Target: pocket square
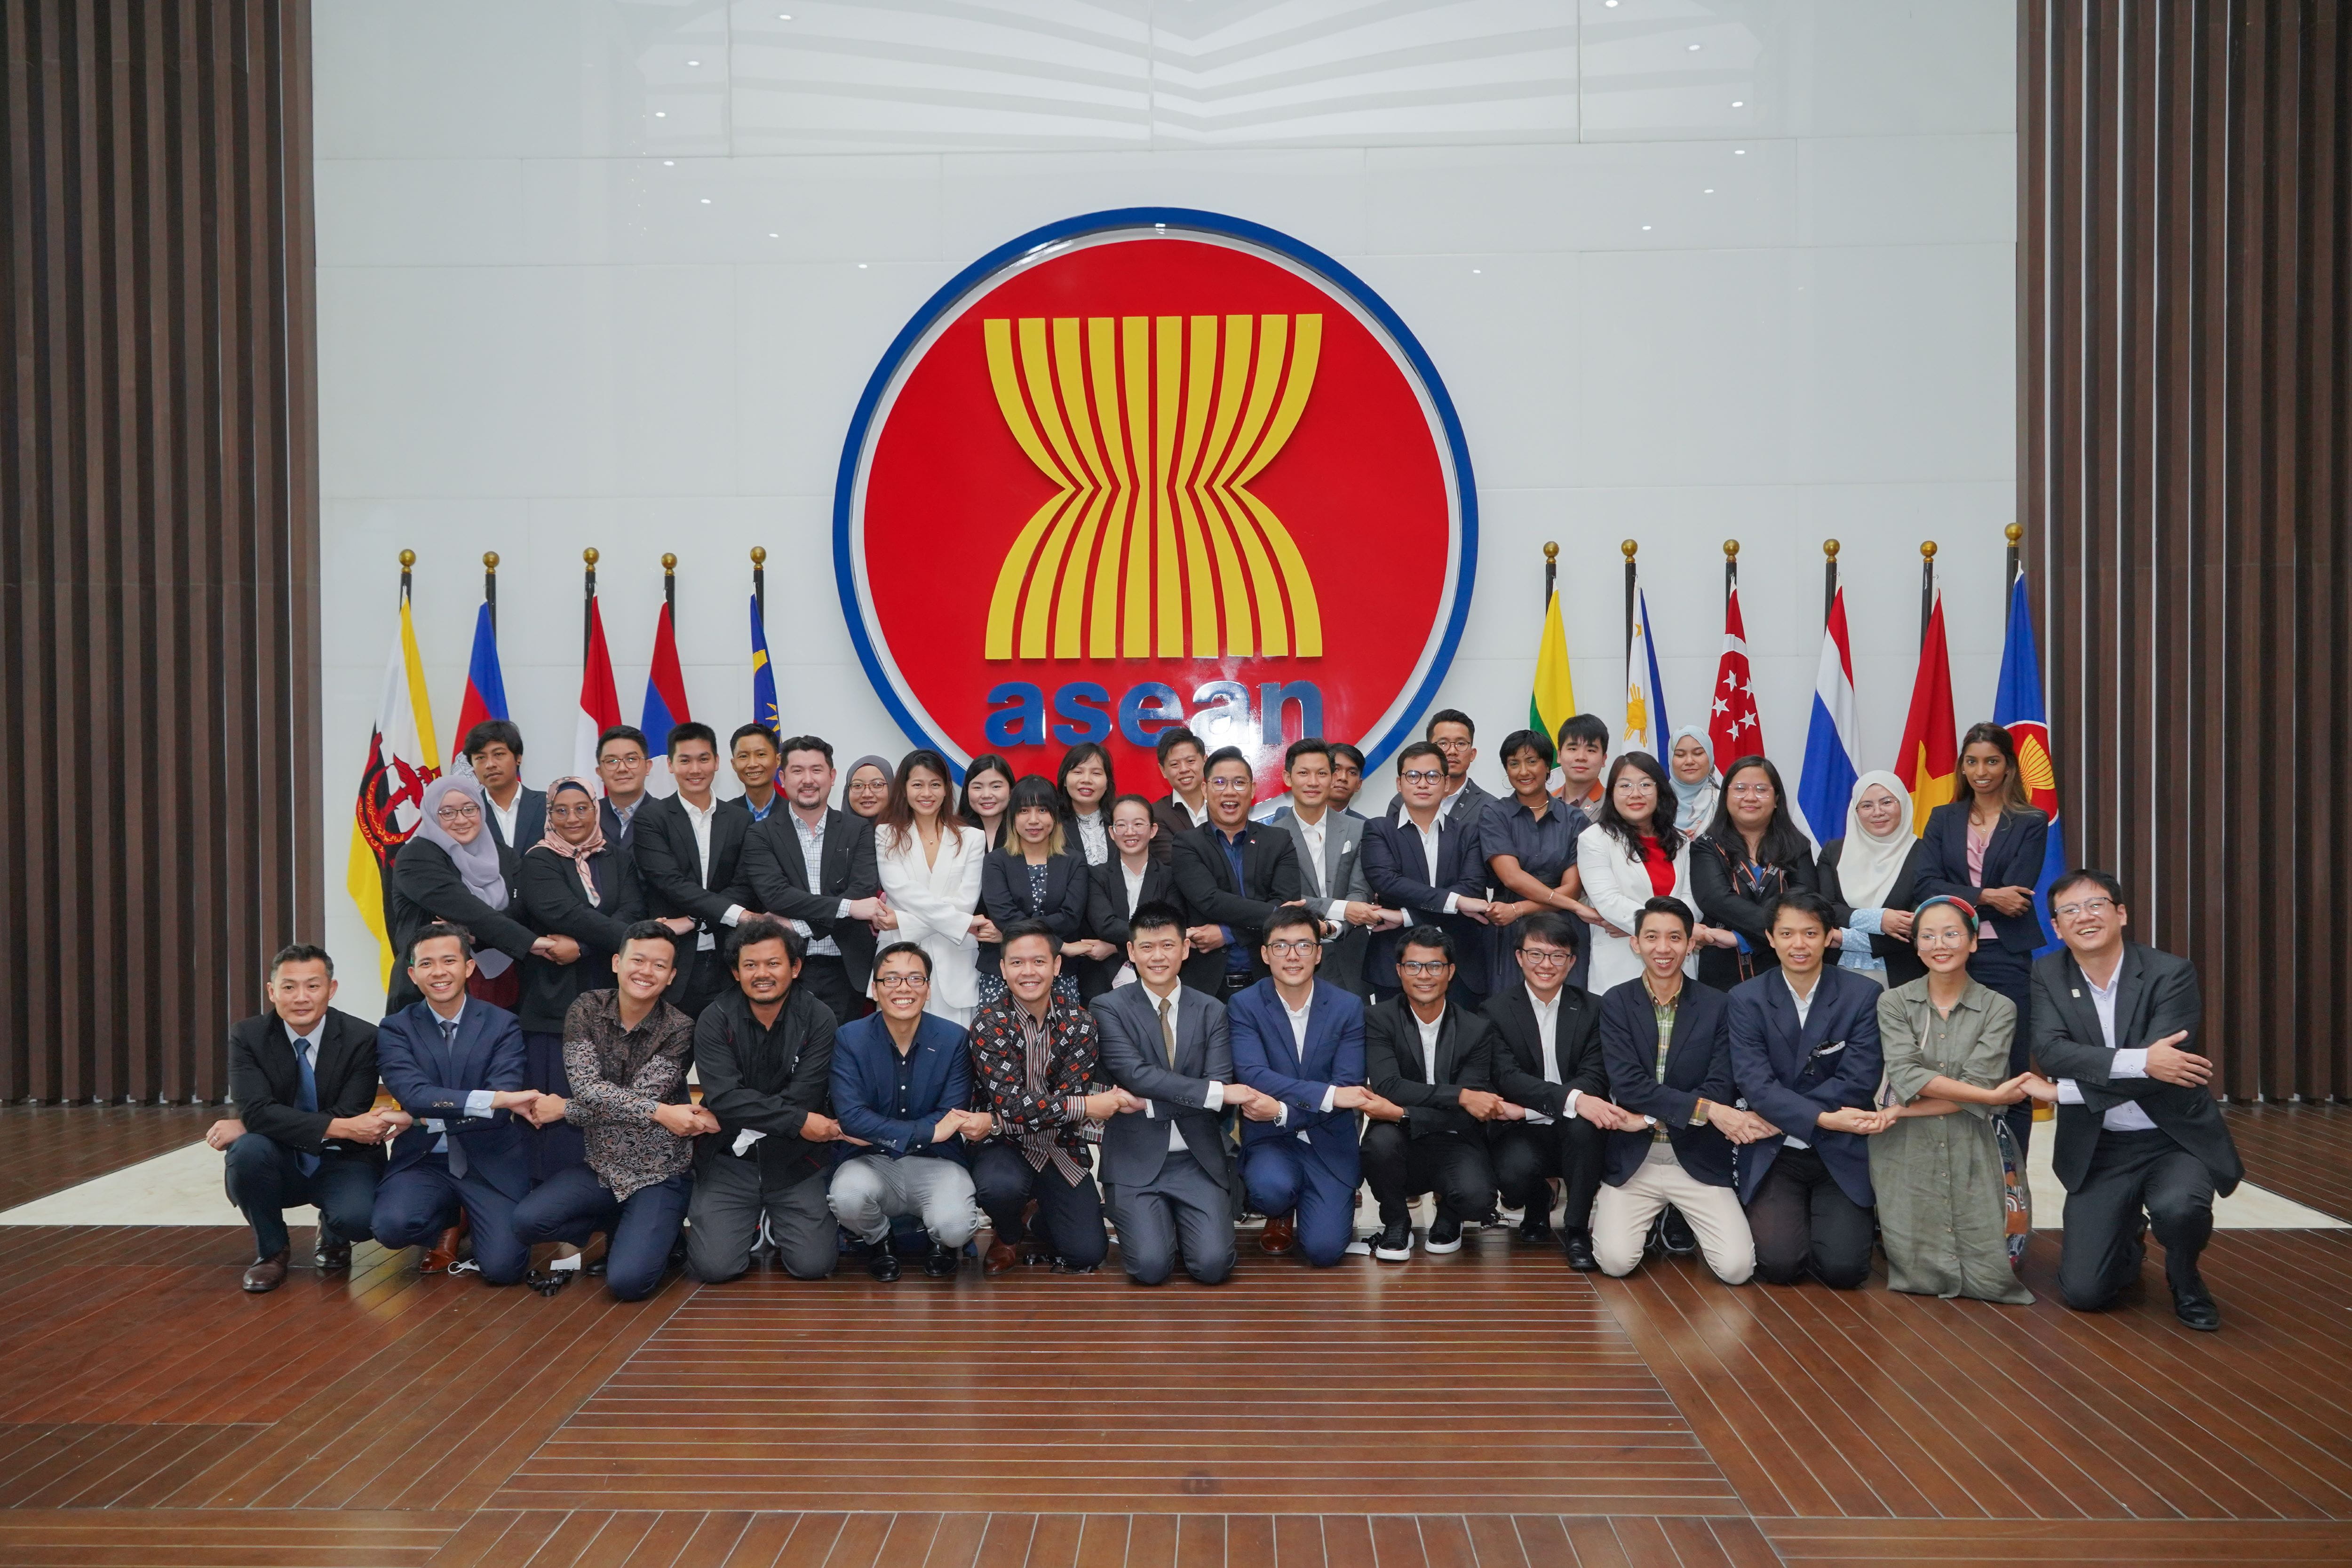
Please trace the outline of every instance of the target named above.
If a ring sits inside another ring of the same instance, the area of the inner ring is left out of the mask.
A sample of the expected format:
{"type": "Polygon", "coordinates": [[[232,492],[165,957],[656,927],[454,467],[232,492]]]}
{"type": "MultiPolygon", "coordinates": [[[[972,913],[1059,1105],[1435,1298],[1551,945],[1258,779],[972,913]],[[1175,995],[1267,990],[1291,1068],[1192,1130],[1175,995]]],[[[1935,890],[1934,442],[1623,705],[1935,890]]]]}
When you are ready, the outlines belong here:
{"type": "Polygon", "coordinates": [[[1817,1058],[1837,1053],[1846,1048],[1847,1042],[1843,1040],[1826,1043],[1811,1053],[1811,1057],[1817,1058]]]}

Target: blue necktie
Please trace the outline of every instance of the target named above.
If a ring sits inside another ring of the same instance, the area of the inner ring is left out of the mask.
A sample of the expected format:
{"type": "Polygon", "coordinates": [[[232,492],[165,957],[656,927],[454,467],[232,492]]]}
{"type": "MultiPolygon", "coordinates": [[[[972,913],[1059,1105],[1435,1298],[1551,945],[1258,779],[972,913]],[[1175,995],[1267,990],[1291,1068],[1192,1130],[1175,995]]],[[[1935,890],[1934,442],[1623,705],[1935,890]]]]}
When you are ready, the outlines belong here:
{"type": "MultiPolygon", "coordinates": [[[[301,1111],[315,1113],[319,1109],[316,1079],[307,1041],[296,1040],[295,1048],[299,1074],[298,1107],[301,1111]]],[[[305,1177],[314,1174],[320,1164],[320,1156],[314,1153],[298,1153],[298,1167],[305,1177]]]]}
{"type": "MultiPolygon", "coordinates": [[[[453,1177],[462,1178],[467,1174],[467,1167],[463,1151],[453,1137],[444,1134],[450,1172],[453,1177]]],[[[457,1025],[456,1020],[437,1020],[443,1039],[446,1057],[450,1058],[454,1066],[454,1037],[457,1025]]]]}

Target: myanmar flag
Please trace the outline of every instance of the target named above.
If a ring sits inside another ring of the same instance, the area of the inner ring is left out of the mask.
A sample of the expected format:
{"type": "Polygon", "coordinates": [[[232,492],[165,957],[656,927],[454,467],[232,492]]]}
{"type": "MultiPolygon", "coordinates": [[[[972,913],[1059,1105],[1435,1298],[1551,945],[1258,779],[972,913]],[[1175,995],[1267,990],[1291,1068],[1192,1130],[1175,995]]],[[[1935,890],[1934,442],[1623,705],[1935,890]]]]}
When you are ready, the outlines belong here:
{"type": "Polygon", "coordinates": [[[1529,727],[1556,741],[1561,724],[1579,711],[1574,697],[1559,593],[1555,588],[1549,600],[1539,641],[1529,711],[1529,727]]]}
{"type": "Polygon", "coordinates": [[[1944,615],[1939,593],[1932,608],[1898,758],[1892,771],[1903,781],[1913,797],[1916,833],[1923,833],[1932,809],[1956,798],[1958,753],[1944,615]]]}
{"type": "Polygon", "coordinates": [[[379,707],[355,800],[353,827],[347,869],[347,889],[379,944],[382,978],[388,987],[395,962],[386,903],[393,859],[420,822],[424,787],[441,774],[435,729],[410,608],[408,586],[404,574],[399,609],[399,635],[388,659],[379,707]]]}

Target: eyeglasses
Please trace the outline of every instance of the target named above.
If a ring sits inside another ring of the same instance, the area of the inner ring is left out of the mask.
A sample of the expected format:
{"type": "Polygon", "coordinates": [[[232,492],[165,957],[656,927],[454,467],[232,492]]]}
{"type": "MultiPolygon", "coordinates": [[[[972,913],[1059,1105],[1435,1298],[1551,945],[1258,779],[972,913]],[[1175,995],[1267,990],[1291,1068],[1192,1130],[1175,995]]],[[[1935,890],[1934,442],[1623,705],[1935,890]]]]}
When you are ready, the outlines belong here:
{"type": "Polygon", "coordinates": [[[1535,967],[1549,968],[1566,964],[1571,961],[1573,955],[1565,950],[1547,947],[1523,946],[1519,951],[1522,962],[1535,967]]]}
{"type": "Polygon", "coordinates": [[[1422,961],[1402,960],[1398,966],[1402,972],[1418,976],[1436,976],[1452,967],[1452,961],[1440,959],[1436,961],[1422,961]]]}
{"type": "Polygon", "coordinates": [[[1302,955],[1318,949],[1320,944],[1317,941],[1302,939],[1286,939],[1267,942],[1265,946],[1269,952],[1278,956],[1302,955]]]}
{"type": "Polygon", "coordinates": [[[558,820],[583,819],[593,816],[597,809],[592,805],[549,806],[548,811],[549,817],[558,820]]]}
{"type": "Polygon", "coordinates": [[[446,822],[455,822],[478,817],[480,813],[478,807],[467,803],[443,805],[436,812],[437,819],[446,822]]]}
{"type": "Polygon", "coordinates": [[[928,975],[919,973],[898,973],[876,976],[874,984],[878,991],[917,990],[928,986],[928,975]]]}
{"type": "Polygon", "coordinates": [[[1728,787],[1731,794],[1741,795],[1765,795],[1772,793],[1772,786],[1768,783],[1759,781],[1736,783],[1728,787]]]}
{"type": "Polygon", "coordinates": [[[1442,780],[1444,775],[1442,770],[1409,770],[1401,773],[1400,777],[1403,782],[1426,784],[1442,780]]]}
{"type": "Polygon", "coordinates": [[[599,758],[598,767],[614,766],[628,767],[644,765],[646,760],[644,754],[636,752],[617,753],[608,753],[599,758]]]}
{"type": "Polygon", "coordinates": [[[1240,793],[1251,790],[1254,781],[1249,778],[1235,778],[1229,776],[1217,776],[1208,780],[1208,787],[1222,793],[1240,793]]]}
{"type": "Polygon", "coordinates": [[[2097,915],[2114,908],[2115,900],[2109,898],[2099,896],[2078,901],[2053,906],[2052,913],[2056,917],[2072,920],[2079,917],[2097,915]]]}
{"type": "Polygon", "coordinates": [[[1916,934],[1916,945],[1922,947],[1957,947],[1965,945],[1970,934],[1964,925],[1921,931],[1916,934]]]}

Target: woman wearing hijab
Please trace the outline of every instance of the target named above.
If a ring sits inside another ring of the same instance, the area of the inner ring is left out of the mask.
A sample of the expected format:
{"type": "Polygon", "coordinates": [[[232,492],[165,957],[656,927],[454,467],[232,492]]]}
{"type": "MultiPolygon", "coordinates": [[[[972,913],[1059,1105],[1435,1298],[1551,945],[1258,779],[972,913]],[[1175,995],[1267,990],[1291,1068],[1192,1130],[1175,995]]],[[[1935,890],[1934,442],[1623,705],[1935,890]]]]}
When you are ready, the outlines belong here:
{"type": "MultiPolygon", "coordinates": [[[[553,781],[547,793],[547,832],[522,853],[519,880],[523,909],[534,929],[568,937],[579,945],[580,959],[565,964],[535,954],[524,963],[520,1016],[529,1066],[525,1087],[569,1098],[572,1092],[564,1068],[562,1035],[565,1016],[580,992],[611,984],[612,959],[619,952],[627,926],[644,918],[643,900],[632,856],[614,852],[604,837],[597,798],[584,779],[567,777],[553,781]]],[[[565,1121],[537,1128],[530,1140],[533,1184],[585,1158],[580,1130],[565,1121]]]]}
{"type": "Polygon", "coordinates": [[[474,942],[477,969],[467,994],[485,1003],[512,1010],[520,1001],[520,963],[534,953],[566,964],[578,960],[579,945],[568,936],[540,936],[520,920],[519,857],[489,831],[481,791],[469,776],[445,776],[425,786],[420,822],[394,861],[390,910],[394,943],[400,961],[394,964],[386,1012],[395,1012],[421,999],[407,977],[405,961],[414,931],[425,924],[445,921],[466,928],[474,942]]]}
{"type": "Polygon", "coordinates": [[[1719,791],[1713,763],[1711,741],[1705,728],[1694,725],[1678,729],[1670,739],[1668,763],[1676,801],[1675,826],[1688,837],[1706,831],[1717,809],[1719,791]]]}
{"type": "Polygon", "coordinates": [[[1862,775],[1852,791],[1843,836],[1822,846],[1819,860],[1820,890],[1830,901],[1843,934],[1839,966],[1870,975],[1884,986],[1901,986],[1926,973],[1912,946],[1914,891],[1923,844],[1915,835],[1912,798],[1901,780],[1890,772],[1875,771],[1862,775]]]}
{"type": "Polygon", "coordinates": [[[1820,890],[1811,844],[1790,817],[1781,780],[1775,765],[1759,754],[1738,758],[1726,772],[1714,818],[1690,850],[1690,881],[1703,922],[1719,933],[1702,950],[1696,976],[1702,984],[1725,991],[1780,964],[1766,933],[1773,902],[1793,889],[1820,890]]]}
{"type": "MultiPolygon", "coordinates": [[[[2025,1306],[2034,1300],[2016,1277],[2009,1244],[2010,1209],[1997,1110],[2021,1103],[2035,1087],[2056,1092],[2035,1074],[2008,1068],[2017,1014],[2010,1002],[1968,974],[1979,928],[1976,911],[1961,899],[1932,896],[1917,907],[1912,930],[1924,974],[1888,991],[1877,1003],[1887,1102],[1898,1108],[1895,1123],[1869,1141],[1871,1173],[1891,1289],[2025,1306]]],[[[2030,1207],[2020,1203],[2020,1235],[2030,1222],[2030,1207]]]]}
{"type": "Polygon", "coordinates": [[[892,777],[892,770],[887,761],[878,755],[867,754],[853,762],[845,778],[842,809],[869,822],[878,816],[887,801],[892,777]]]}

